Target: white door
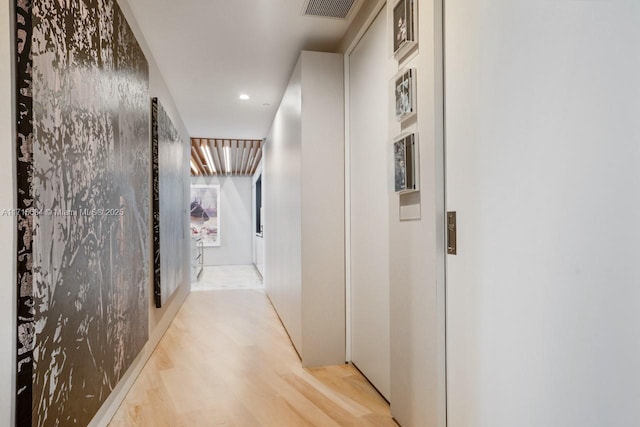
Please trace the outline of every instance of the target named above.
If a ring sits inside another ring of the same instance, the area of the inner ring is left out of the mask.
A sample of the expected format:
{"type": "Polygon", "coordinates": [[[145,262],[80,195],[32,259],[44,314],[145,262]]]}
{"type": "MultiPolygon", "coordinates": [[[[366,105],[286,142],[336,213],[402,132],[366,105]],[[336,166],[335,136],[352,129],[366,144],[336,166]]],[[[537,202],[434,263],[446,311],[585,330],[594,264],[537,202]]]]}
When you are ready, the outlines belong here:
{"type": "Polygon", "coordinates": [[[445,0],[447,209],[458,213],[458,254],[447,256],[447,331],[448,427],[627,427],[640,425],[640,4],[637,0],[594,1],[445,0]]]}
{"type": "Polygon", "coordinates": [[[389,319],[389,229],[387,179],[388,91],[387,64],[390,58],[386,51],[386,10],[385,6],[349,57],[350,175],[351,276],[351,353],[353,362],[385,397],[389,400],[390,380],[389,319]]]}

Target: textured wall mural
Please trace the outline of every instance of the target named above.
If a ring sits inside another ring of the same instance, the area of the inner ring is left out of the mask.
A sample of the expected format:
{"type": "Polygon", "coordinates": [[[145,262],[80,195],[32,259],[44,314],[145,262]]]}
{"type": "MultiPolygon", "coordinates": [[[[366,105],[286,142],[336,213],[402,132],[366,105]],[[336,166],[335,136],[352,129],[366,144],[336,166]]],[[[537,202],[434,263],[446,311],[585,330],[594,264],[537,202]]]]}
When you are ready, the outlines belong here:
{"type": "Polygon", "coordinates": [[[21,426],[84,426],[89,422],[148,340],[149,238],[149,106],[147,62],[119,7],[113,0],[40,0],[36,2],[17,0],[17,56],[18,124],[17,159],[19,206],[28,210],[22,211],[18,220],[18,361],[16,425],[21,426]]]}
{"type": "Polygon", "coordinates": [[[154,231],[154,290],[156,307],[161,307],[174,292],[182,282],[184,275],[185,234],[183,205],[180,201],[184,200],[184,168],[183,161],[184,145],[177,131],[168,115],[157,98],[153,98],[152,103],[153,179],[154,195],[153,205],[154,231]]]}

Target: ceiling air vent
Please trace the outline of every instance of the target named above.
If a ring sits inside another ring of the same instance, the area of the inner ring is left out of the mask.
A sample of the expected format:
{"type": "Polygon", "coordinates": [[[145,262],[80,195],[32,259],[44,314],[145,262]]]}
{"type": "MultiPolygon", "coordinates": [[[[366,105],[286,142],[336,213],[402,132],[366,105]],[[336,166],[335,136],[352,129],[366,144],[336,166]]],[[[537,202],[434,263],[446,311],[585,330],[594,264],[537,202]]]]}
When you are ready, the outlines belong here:
{"type": "Polygon", "coordinates": [[[329,18],[346,19],[348,18],[358,0],[305,0],[302,13],[303,16],[322,17],[329,18]]]}

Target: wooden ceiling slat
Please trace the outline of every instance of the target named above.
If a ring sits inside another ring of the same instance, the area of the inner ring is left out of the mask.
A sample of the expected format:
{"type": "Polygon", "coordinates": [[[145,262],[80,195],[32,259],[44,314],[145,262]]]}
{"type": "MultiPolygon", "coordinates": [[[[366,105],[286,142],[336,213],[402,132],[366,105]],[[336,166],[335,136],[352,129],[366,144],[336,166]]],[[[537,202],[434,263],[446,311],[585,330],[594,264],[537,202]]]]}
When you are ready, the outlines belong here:
{"type": "Polygon", "coordinates": [[[198,165],[195,160],[194,148],[193,144],[193,140],[190,140],[190,152],[191,150],[190,157],[190,169],[191,175],[201,175],[199,166],[198,165]],[[192,167],[191,169],[191,165],[195,165],[196,171],[194,174],[192,167]]]}
{"type": "Polygon", "coordinates": [[[219,153],[221,157],[221,161],[223,164],[224,175],[228,175],[229,174],[230,166],[228,158],[229,153],[229,149],[227,147],[231,146],[230,145],[230,141],[224,140],[220,140],[219,143],[219,153]]]}
{"type": "Polygon", "coordinates": [[[231,175],[232,171],[232,142],[233,141],[229,140],[225,142],[225,159],[227,169],[226,172],[227,176],[231,175]]]}
{"type": "Polygon", "coordinates": [[[244,143],[242,160],[241,163],[240,167],[240,171],[242,174],[246,174],[248,159],[249,161],[249,156],[251,148],[251,144],[252,145],[250,141],[245,141],[244,143]]]}
{"type": "Polygon", "coordinates": [[[216,170],[215,176],[220,175],[221,171],[221,166],[220,161],[217,155],[217,150],[215,140],[209,139],[207,142],[210,150],[211,152],[212,159],[214,163],[216,170]]]}
{"type": "Polygon", "coordinates": [[[238,150],[238,141],[236,140],[232,140],[231,147],[231,175],[235,175],[236,170],[236,166],[238,150]]]}
{"type": "Polygon", "coordinates": [[[216,168],[215,167],[215,163],[212,158],[211,153],[212,152],[206,150],[209,146],[209,141],[203,138],[204,139],[200,139],[200,143],[201,151],[207,153],[207,166],[208,164],[207,171],[207,176],[213,176],[217,173],[215,173],[216,168]]]}
{"type": "Polygon", "coordinates": [[[207,164],[206,156],[202,152],[200,146],[200,140],[194,138],[192,147],[193,149],[194,159],[201,167],[201,171],[203,176],[208,176],[208,170],[206,166],[207,164]]]}
{"type": "Polygon", "coordinates": [[[238,141],[234,141],[233,154],[233,161],[232,163],[233,175],[237,175],[238,169],[237,167],[238,159],[240,152],[240,142],[238,141]]]}
{"type": "Polygon", "coordinates": [[[254,174],[258,164],[262,155],[262,141],[257,141],[256,144],[256,153],[253,160],[251,167],[250,174],[254,174]]]}
{"type": "Polygon", "coordinates": [[[262,157],[262,150],[263,140],[237,139],[225,139],[191,138],[191,160],[195,166],[197,173],[192,171],[192,175],[212,176],[217,175],[239,176],[250,175],[254,174],[259,164],[262,157]],[[207,157],[205,147],[209,148],[207,157]]]}
{"type": "Polygon", "coordinates": [[[236,175],[240,175],[242,174],[241,167],[242,162],[242,158],[244,154],[244,141],[240,140],[239,142],[238,140],[238,146],[236,156],[235,169],[235,173],[236,175]]]}
{"type": "Polygon", "coordinates": [[[232,154],[231,163],[231,174],[236,176],[237,172],[237,167],[238,149],[239,141],[233,139],[232,143],[231,154],[232,154]]]}
{"type": "Polygon", "coordinates": [[[197,153],[197,150],[192,144],[191,149],[191,159],[195,165],[197,170],[198,170],[198,175],[204,175],[204,168],[199,157],[197,153]]]}
{"type": "Polygon", "coordinates": [[[262,155],[262,148],[258,149],[258,150],[251,169],[251,175],[255,174],[255,172],[260,162],[262,155]]]}
{"type": "Polygon", "coordinates": [[[202,152],[200,146],[200,140],[195,138],[193,148],[196,161],[200,164],[201,168],[202,175],[204,176],[208,176],[209,172],[207,167],[207,162],[206,157],[202,152]]]}
{"type": "Polygon", "coordinates": [[[265,142],[264,138],[263,140],[262,140],[258,142],[259,148],[259,155],[257,160],[255,164],[253,169],[252,174],[254,174],[261,163],[262,157],[264,152],[263,149],[265,142]]]}
{"type": "Polygon", "coordinates": [[[207,176],[210,174],[209,169],[204,166],[208,163],[206,158],[200,149],[200,140],[199,139],[195,140],[194,139],[193,150],[195,152],[195,156],[196,164],[200,164],[200,171],[202,175],[207,176]]]}
{"type": "Polygon", "coordinates": [[[240,141],[235,141],[235,139],[232,143],[231,150],[231,174],[235,176],[238,172],[238,152],[240,149],[240,141]]]}
{"type": "Polygon", "coordinates": [[[222,140],[221,145],[222,145],[222,149],[221,151],[222,157],[224,164],[224,169],[225,175],[229,175],[230,173],[230,151],[231,141],[229,140],[222,140]]]}
{"type": "Polygon", "coordinates": [[[229,143],[229,175],[235,175],[236,167],[236,154],[238,151],[237,145],[238,143],[239,142],[232,139],[229,143]]]}
{"type": "Polygon", "coordinates": [[[249,151],[249,155],[247,160],[247,164],[243,172],[247,175],[249,175],[253,164],[253,161],[257,152],[257,150],[255,146],[256,145],[252,143],[249,151]]]}
{"type": "Polygon", "coordinates": [[[244,160],[245,154],[246,141],[241,141],[239,144],[239,148],[237,166],[237,171],[238,175],[243,175],[242,165],[244,160]]]}
{"type": "Polygon", "coordinates": [[[203,166],[205,166],[205,172],[206,170],[205,176],[212,176],[214,172],[213,165],[212,166],[210,160],[206,153],[206,149],[207,141],[204,139],[199,139],[198,146],[199,147],[198,152],[203,162],[203,166]]]}
{"type": "MultiPolygon", "coordinates": [[[[194,140],[192,139],[191,138],[190,144],[191,152],[191,156],[190,158],[192,162],[196,165],[197,172],[196,175],[201,175],[201,170],[200,166],[196,161],[196,156],[194,144],[194,140]]],[[[193,172],[190,174],[194,175],[193,172]]]]}
{"type": "Polygon", "coordinates": [[[253,175],[255,167],[254,166],[256,158],[257,158],[260,151],[260,141],[254,141],[253,145],[254,149],[253,155],[250,162],[247,172],[247,174],[253,175]]]}
{"type": "Polygon", "coordinates": [[[259,141],[258,140],[256,157],[252,166],[251,174],[255,174],[259,164],[260,164],[263,153],[262,146],[263,148],[264,141],[262,140],[263,141],[259,141]]]}

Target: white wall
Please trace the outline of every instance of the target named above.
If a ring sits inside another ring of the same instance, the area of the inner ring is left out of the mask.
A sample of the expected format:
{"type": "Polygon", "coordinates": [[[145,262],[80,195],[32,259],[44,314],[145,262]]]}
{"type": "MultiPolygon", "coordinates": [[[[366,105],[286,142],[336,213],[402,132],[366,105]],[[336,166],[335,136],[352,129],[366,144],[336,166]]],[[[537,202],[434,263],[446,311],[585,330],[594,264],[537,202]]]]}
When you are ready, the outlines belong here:
{"type": "Polygon", "coordinates": [[[302,64],[299,60],[291,77],[263,149],[263,201],[265,253],[265,286],[267,293],[299,354],[302,352],[302,277],[301,184],[302,96],[302,64]]]}
{"type": "Polygon", "coordinates": [[[344,156],[344,79],[342,55],[329,53],[302,52],[302,185],[302,268],[303,298],[302,302],[303,324],[303,364],[310,366],[345,363],[345,295],[344,156]]]}
{"type": "Polygon", "coordinates": [[[266,254],[265,281],[267,292],[301,356],[304,367],[343,363],[345,358],[345,290],[344,249],[344,118],[343,63],[341,55],[303,51],[294,71],[266,142],[263,174],[266,254]]]}
{"type": "MultiPolygon", "coordinates": [[[[15,223],[12,217],[0,217],[0,234],[5,242],[14,242],[0,246],[0,275],[5,278],[6,286],[2,286],[0,313],[4,319],[0,328],[0,340],[3,344],[0,353],[0,424],[9,426],[14,424],[13,409],[14,405],[15,359],[15,281],[16,268],[15,259],[15,223]]],[[[13,78],[10,72],[14,55],[14,48],[10,38],[13,16],[9,9],[10,2],[3,2],[0,6],[0,140],[4,141],[0,147],[0,209],[9,209],[15,206],[14,189],[15,185],[14,168],[15,157],[12,144],[15,140],[13,109],[13,78]]],[[[161,309],[156,309],[151,298],[149,298],[150,315],[149,322],[150,340],[92,421],[91,426],[106,425],[161,337],[190,291],[188,276],[188,254],[185,254],[185,277],[182,285],[169,302],[161,309]]],[[[185,196],[188,195],[188,162],[190,150],[189,143],[189,136],[181,120],[166,86],[137,25],[126,0],[120,0],[119,3],[133,30],[148,60],[150,69],[150,96],[158,96],[185,142],[185,196]]],[[[185,211],[185,230],[188,226],[187,196],[184,201],[185,211]]],[[[150,277],[149,286],[149,295],[153,295],[153,283],[150,277]]]]}
{"type": "Polygon", "coordinates": [[[350,181],[349,190],[350,208],[350,240],[351,347],[351,360],[389,401],[390,399],[389,291],[389,195],[387,173],[389,144],[388,140],[389,94],[389,68],[394,62],[387,53],[387,9],[383,8],[358,44],[348,57],[349,85],[349,144],[350,158],[348,162],[350,181]]]}
{"type": "Polygon", "coordinates": [[[636,1],[508,2],[503,1],[447,0],[447,208],[458,211],[458,255],[448,258],[448,322],[449,426],[532,427],[599,426],[622,427],[639,425],[640,415],[640,285],[639,243],[640,239],[640,119],[640,3],[636,1]]]}
{"type": "MultiPolygon", "coordinates": [[[[15,217],[0,215],[0,233],[3,243],[0,247],[0,275],[3,279],[3,284],[0,288],[0,314],[2,318],[0,325],[0,425],[10,426],[14,424],[15,384],[16,308],[16,232],[15,217]]],[[[14,152],[15,140],[14,89],[12,70],[13,47],[12,38],[13,17],[9,2],[0,2],[0,142],[0,209],[11,209],[15,207],[15,176],[14,167],[15,157],[14,152]]]]}
{"type": "MultiPolygon", "coordinates": [[[[417,71],[417,116],[400,125],[390,116],[389,142],[402,132],[418,132],[420,174],[420,192],[403,195],[391,194],[389,205],[390,225],[390,275],[391,325],[390,329],[391,357],[391,409],[393,415],[402,426],[443,427],[446,422],[445,348],[444,229],[443,139],[442,48],[442,19],[441,0],[425,0],[418,3],[418,50],[402,62],[396,71],[405,67],[415,67],[417,71]]],[[[388,8],[388,29],[393,28],[393,8],[388,8]]],[[[388,39],[388,52],[392,51],[391,32],[388,39]]],[[[393,182],[389,171],[388,182],[393,182]]]]}
{"type": "Polygon", "coordinates": [[[225,176],[223,177],[191,177],[191,184],[205,184],[220,185],[221,196],[220,205],[220,239],[221,245],[217,247],[204,247],[204,266],[234,265],[251,265],[253,261],[252,252],[252,238],[253,234],[252,213],[252,177],[225,176]]]}

